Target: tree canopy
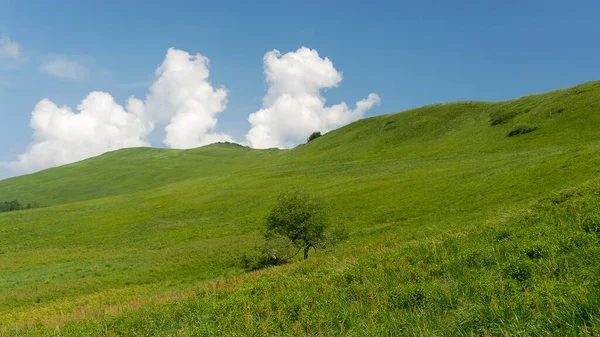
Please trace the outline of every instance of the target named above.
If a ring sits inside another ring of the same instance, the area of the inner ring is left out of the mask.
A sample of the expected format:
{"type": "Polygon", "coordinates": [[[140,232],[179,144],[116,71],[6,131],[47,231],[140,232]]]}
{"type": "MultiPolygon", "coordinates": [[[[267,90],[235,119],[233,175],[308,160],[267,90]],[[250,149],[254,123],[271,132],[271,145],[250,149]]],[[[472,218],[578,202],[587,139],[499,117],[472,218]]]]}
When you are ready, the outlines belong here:
{"type": "Polygon", "coordinates": [[[310,249],[324,248],[334,242],[332,232],[328,231],[330,224],[326,211],[325,202],[300,190],[282,192],[279,196],[275,206],[267,217],[265,237],[269,246],[267,250],[272,258],[286,260],[296,255],[303,249],[305,259],[308,258],[310,249]]]}
{"type": "Polygon", "coordinates": [[[307,143],[317,138],[322,136],[321,132],[317,131],[312,133],[311,133],[307,139],[307,143]]]}

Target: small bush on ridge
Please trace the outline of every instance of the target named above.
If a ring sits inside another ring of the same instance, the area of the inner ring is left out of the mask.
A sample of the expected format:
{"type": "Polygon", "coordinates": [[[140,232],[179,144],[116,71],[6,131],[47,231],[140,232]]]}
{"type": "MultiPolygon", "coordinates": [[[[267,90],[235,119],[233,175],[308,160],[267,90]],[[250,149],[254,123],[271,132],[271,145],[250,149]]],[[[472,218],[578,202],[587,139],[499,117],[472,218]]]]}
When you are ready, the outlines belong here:
{"type": "Polygon", "coordinates": [[[309,137],[307,139],[307,143],[317,138],[322,136],[321,132],[318,131],[316,132],[311,133],[309,137]]]}

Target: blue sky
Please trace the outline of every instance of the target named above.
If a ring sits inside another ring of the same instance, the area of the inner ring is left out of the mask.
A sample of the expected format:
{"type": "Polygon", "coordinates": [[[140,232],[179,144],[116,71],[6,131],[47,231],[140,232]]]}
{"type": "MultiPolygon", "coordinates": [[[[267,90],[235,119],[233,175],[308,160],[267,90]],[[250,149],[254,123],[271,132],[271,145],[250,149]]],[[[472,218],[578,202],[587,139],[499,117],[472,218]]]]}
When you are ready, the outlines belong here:
{"type": "MultiPolygon", "coordinates": [[[[600,1],[410,1],[223,1],[212,3],[200,1],[55,1],[0,0],[0,36],[20,46],[19,57],[0,57],[0,162],[14,162],[32,143],[31,117],[36,104],[45,98],[60,106],[67,105],[74,110],[91,91],[108,92],[120,106],[132,95],[143,101],[156,79],[155,71],[165,60],[170,47],[194,55],[198,53],[210,59],[210,83],[216,90],[223,86],[227,91],[227,106],[215,116],[219,124],[211,133],[225,133],[236,141],[243,141],[251,126],[247,117],[264,107],[276,114],[278,109],[263,106],[263,99],[271,86],[265,80],[263,55],[277,48],[283,55],[296,52],[302,45],[318,52],[319,61],[327,57],[344,79],[322,89],[328,107],[345,101],[352,108],[372,92],[380,96],[380,105],[372,104],[362,115],[369,116],[400,111],[432,103],[460,100],[499,100],[565,87],[600,78],[600,1]],[[53,60],[67,61],[78,66],[62,77],[43,69],[53,60]]],[[[154,146],[164,147],[164,125],[158,126],[144,138],[154,146]]],[[[282,133],[277,144],[289,146],[295,141],[282,133]]],[[[0,167],[0,178],[23,172],[0,167]]]]}

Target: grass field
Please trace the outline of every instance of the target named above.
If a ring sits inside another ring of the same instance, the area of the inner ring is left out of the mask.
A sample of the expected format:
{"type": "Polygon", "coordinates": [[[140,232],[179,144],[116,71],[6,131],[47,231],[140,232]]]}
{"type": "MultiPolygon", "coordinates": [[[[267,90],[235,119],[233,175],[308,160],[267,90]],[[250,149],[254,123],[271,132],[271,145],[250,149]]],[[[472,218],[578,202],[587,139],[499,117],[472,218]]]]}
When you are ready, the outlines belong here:
{"type": "Polygon", "coordinates": [[[598,242],[594,222],[599,213],[600,133],[600,82],[590,82],[576,87],[502,102],[462,102],[433,105],[405,112],[361,120],[290,150],[255,150],[232,144],[216,144],[192,150],[127,149],[35,174],[0,181],[0,200],[35,202],[48,207],[0,214],[0,334],[11,335],[248,335],[471,335],[509,335],[599,334],[598,242]],[[350,228],[350,239],[330,252],[320,252],[311,260],[245,274],[243,260],[258,256],[264,219],[280,191],[299,186],[328,200],[331,219],[350,228]]]}
{"type": "Polygon", "coordinates": [[[300,263],[253,272],[224,282],[212,282],[174,298],[162,297],[140,308],[120,308],[116,314],[84,319],[60,325],[58,321],[28,330],[33,334],[76,336],[90,334],[96,335],[225,336],[272,335],[283,336],[371,336],[394,335],[423,336],[516,336],[520,335],[593,336],[599,334],[600,281],[597,276],[600,271],[600,180],[596,179],[582,187],[561,193],[540,202],[530,209],[513,213],[508,219],[485,223],[478,228],[454,232],[415,242],[405,242],[395,234],[384,235],[350,255],[334,254],[300,263]]]}

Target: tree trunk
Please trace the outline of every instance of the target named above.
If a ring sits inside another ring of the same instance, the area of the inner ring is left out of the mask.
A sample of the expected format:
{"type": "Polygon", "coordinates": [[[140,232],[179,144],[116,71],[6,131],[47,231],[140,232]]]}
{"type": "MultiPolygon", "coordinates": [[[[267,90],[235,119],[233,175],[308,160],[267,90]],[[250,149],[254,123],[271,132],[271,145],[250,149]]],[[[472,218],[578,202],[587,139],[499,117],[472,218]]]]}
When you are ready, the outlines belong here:
{"type": "Polygon", "coordinates": [[[304,259],[308,259],[310,246],[306,246],[304,250],[304,259]]]}

